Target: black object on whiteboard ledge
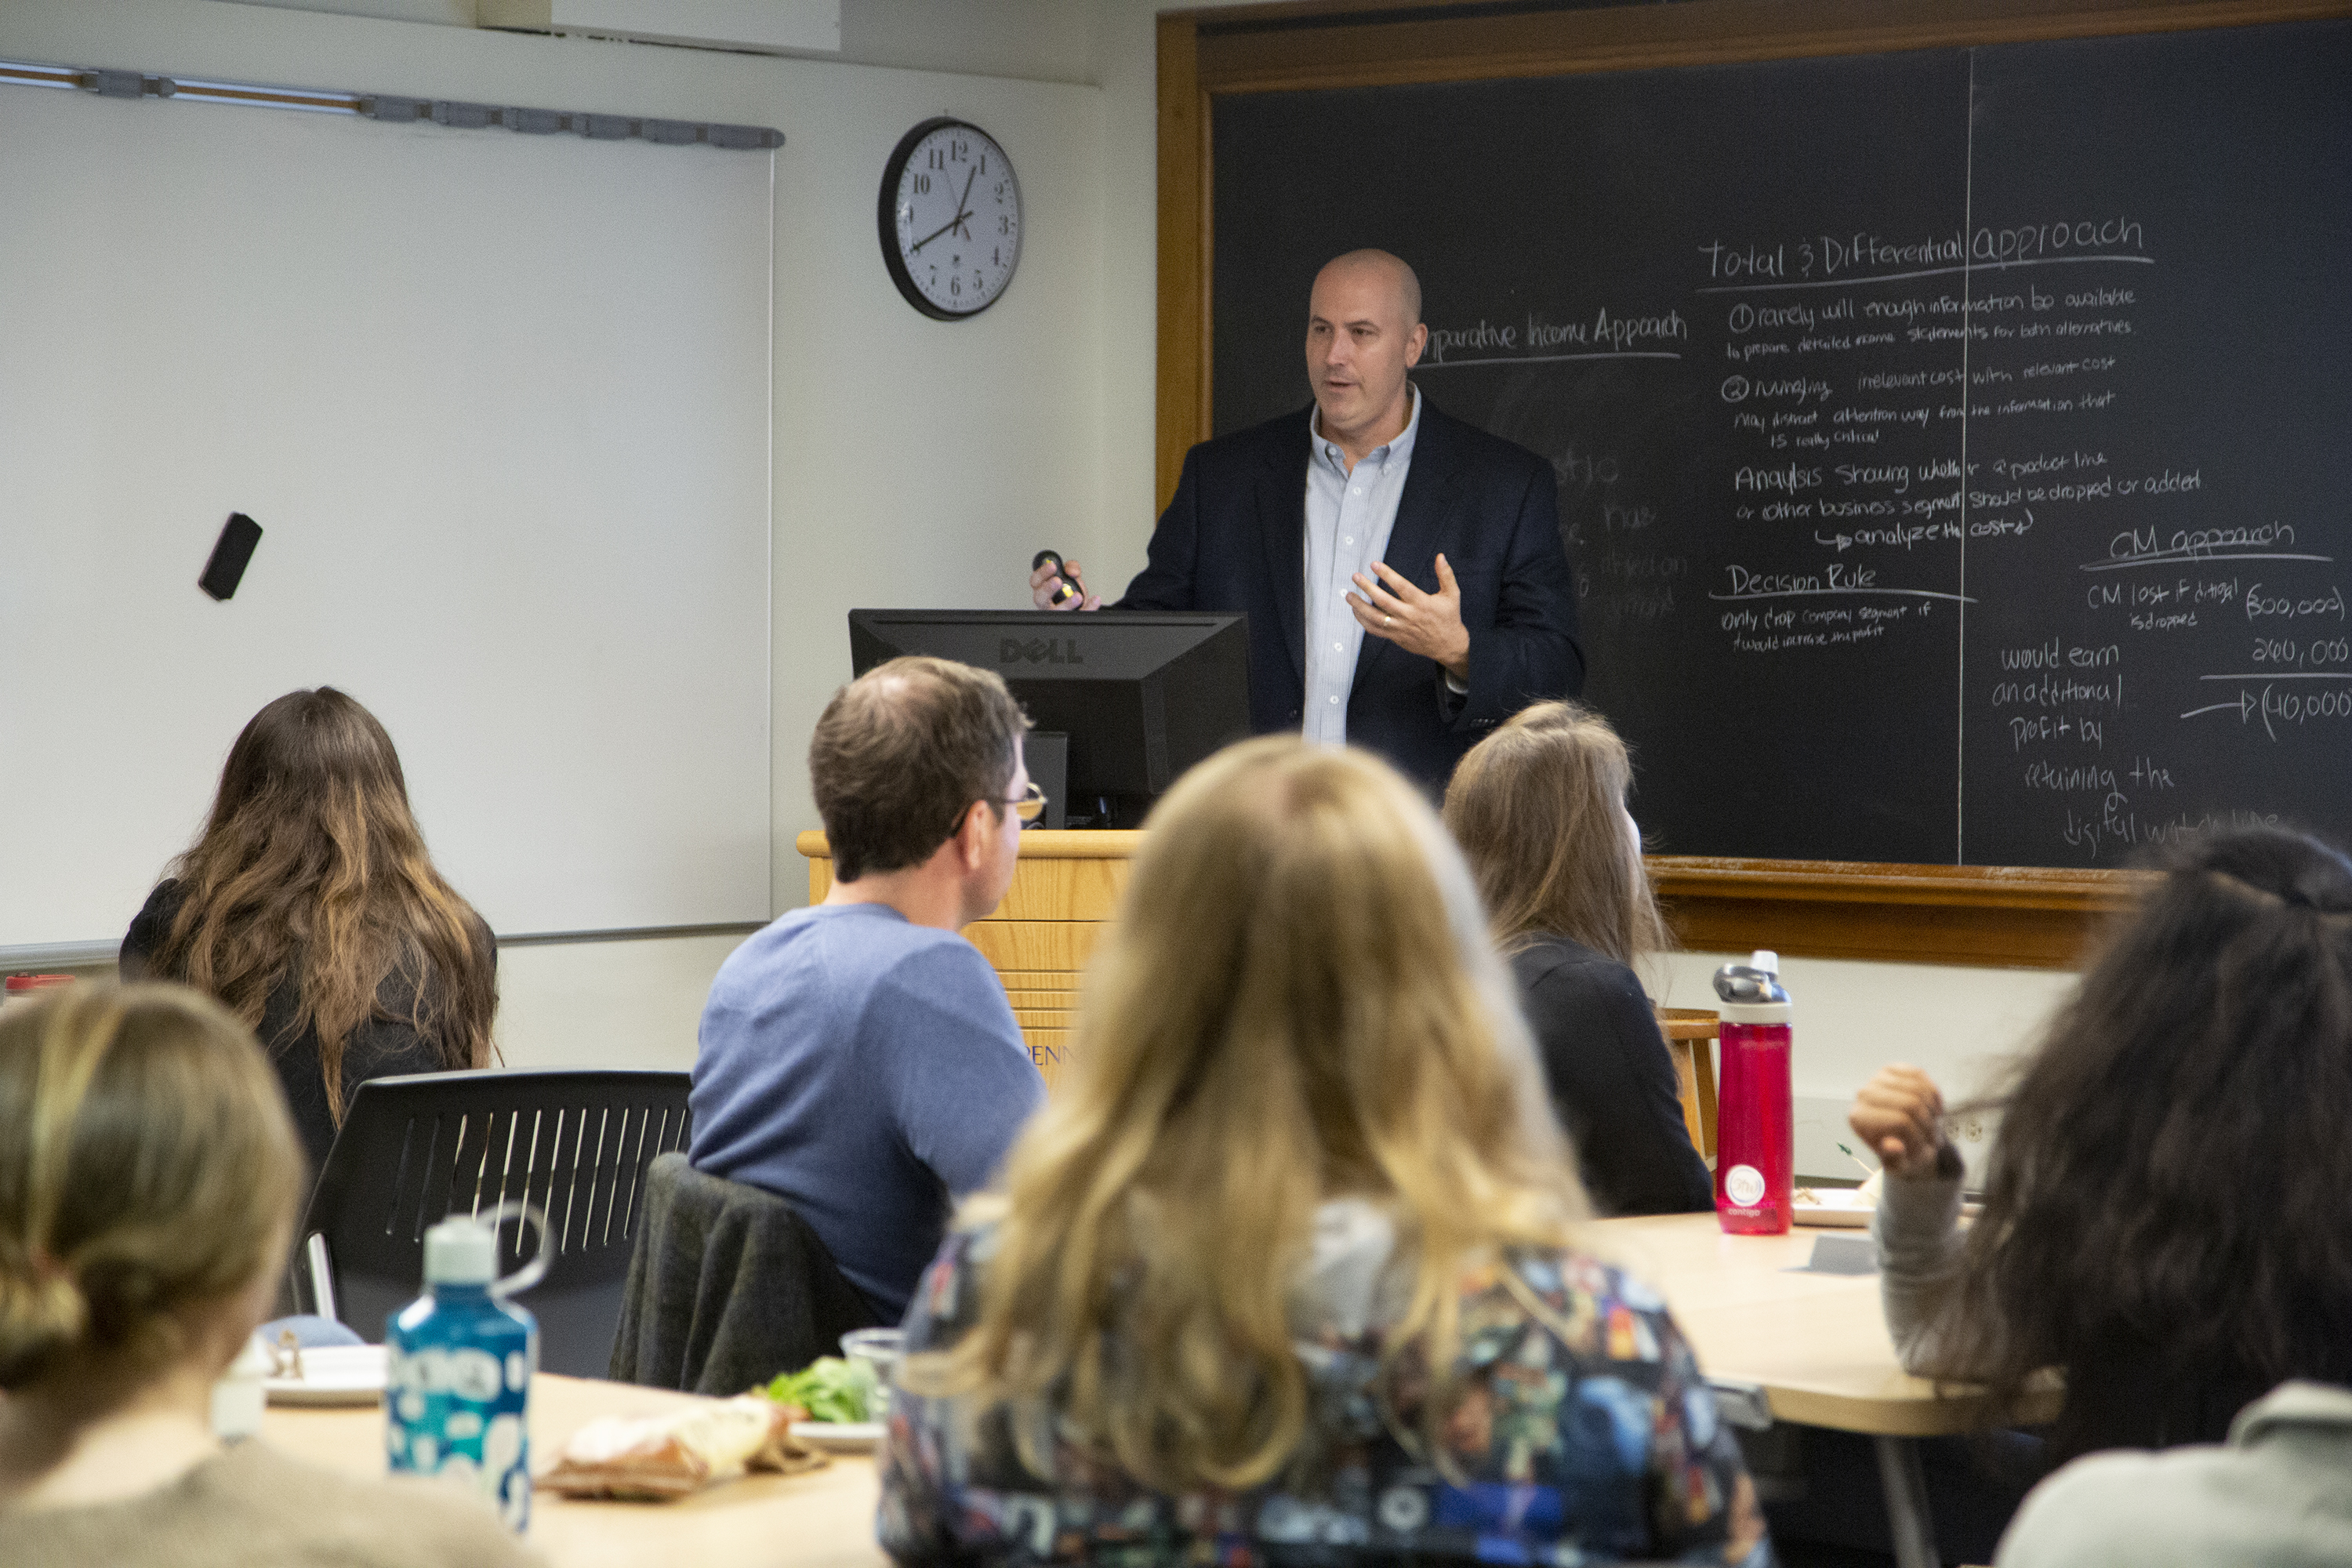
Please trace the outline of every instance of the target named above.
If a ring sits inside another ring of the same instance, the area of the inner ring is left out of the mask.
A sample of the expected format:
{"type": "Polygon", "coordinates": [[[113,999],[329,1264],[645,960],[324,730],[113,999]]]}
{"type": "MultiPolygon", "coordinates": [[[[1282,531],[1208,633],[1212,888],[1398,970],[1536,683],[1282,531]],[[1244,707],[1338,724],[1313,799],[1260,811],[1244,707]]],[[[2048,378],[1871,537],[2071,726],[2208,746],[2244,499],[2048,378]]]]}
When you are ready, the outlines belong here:
{"type": "Polygon", "coordinates": [[[199,581],[199,586],[215,600],[225,602],[234,595],[263,531],[259,525],[243,512],[235,512],[227,519],[199,581]]]}

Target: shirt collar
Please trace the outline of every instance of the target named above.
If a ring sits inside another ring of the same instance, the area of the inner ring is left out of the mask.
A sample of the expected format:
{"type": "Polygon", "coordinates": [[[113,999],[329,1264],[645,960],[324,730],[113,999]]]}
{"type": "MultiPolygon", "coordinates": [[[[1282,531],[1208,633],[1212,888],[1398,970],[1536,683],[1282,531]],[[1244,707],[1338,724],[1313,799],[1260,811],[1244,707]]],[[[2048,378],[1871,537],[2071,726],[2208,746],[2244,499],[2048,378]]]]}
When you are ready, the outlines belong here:
{"type": "MultiPolygon", "coordinates": [[[[1367,454],[1365,461],[1382,465],[1388,460],[1409,461],[1415,444],[1423,401],[1416,386],[1407,381],[1410,412],[1406,427],[1391,441],[1367,454]]],[[[1349,472],[1341,449],[1320,435],[1319,405],[1309,405],[1310,448],[1314,458],[1343,476],[1349,472]]]]}

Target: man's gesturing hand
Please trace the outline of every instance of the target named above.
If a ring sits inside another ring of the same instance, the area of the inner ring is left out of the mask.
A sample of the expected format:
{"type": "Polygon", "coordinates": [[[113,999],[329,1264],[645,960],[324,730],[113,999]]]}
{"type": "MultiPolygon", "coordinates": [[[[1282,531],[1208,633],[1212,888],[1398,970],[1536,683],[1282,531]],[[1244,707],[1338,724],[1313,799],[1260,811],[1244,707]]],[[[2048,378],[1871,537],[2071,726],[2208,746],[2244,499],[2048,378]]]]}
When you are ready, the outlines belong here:
{"type": "Polygon", "coordinates": [[[1849,1124],[1879,1157],[1886,1172],[1895,1177],[1932,1174],[1944,1137],[1939,1124],[1945,1110],[1939,1089],[1924,1071],[1904,1064],[1882,1068],[1859,1091],[1849,1111],[1849,1124]]]}
{"type": "Polygon", "coordinates": [[[1383,563],[1372,563],[1376,579],[1359,573],[1352,579],[1360,592],[1347,595],[1347,601],[1358,622],[1369,633],[1393,642],[1409,652],[1435,660],[1461,681],[1468,680],[1470,639],[1461,617],[1459,584],[1442,552],[1434,560],[1440,590],[1434,595],[1423,593],[1383,563]]]}

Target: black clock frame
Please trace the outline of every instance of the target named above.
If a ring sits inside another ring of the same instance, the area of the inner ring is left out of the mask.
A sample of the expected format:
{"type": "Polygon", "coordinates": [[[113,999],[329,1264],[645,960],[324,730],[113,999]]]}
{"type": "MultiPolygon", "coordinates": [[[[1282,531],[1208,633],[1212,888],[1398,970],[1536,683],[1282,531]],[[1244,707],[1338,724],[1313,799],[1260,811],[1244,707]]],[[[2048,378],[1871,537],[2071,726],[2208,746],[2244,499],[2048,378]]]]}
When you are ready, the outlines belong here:
{"type": "MultiPolygon", "coordinates": [[[[900,139],[885,165],[877,203],[877,224],[879,243],[889,276],[905,300],[928,318],[949,321],[967,321],[980,315],[1003,297],[1003,291],[970,311],[952,311],[939,307],[919,290],[897,247],[896,195],[906,168],[919,145],[935,132],[948,128],[964,128],[984,137],[1002,153],[1003,145],[982,127],[951,116],[936,116],[918,123],[900,139]]],[[[1018,268],[1025,229],[1025,206],[1020,233],[1014,234],[1014,258],[1006,279],[1006,289],[1018,268]]],[[[1004,166],[1018,191],[1018,174],[1007,154],[1004,166]]]]}

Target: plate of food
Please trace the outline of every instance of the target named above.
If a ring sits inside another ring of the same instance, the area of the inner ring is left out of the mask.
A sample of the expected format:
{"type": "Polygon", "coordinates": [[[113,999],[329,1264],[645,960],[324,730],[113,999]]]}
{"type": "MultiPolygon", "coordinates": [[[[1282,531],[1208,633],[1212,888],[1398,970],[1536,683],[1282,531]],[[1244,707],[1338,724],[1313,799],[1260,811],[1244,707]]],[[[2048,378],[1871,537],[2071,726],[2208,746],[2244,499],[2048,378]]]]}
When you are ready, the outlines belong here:
{"type": "Polygon", "coordinates": [[[853,1359],[821,1357],[802,1371],[779,1376],[763,1391],[772,1401],[803,1409],[807,1417],[792,1423],[791,1436],[803,1443],[834,1451],[868,1451],[878,1445],[886,1432],[881,1417],[887,1411],[887,1394],[872,1361],[863,1356],[853,1359]]]}
{"type": "Polygon", "coordinates": [[[1821,1188],[1799,1186],[1793,1192],[1791,1215],[1794,1225],[1818,1227],[1866,1228],[1875,1211],[1874,1195],[1857,1188],[1821,1188]]]}
{"type": "Polygon", "coordinates": [[[879,1445],[886,1432],[885,1424],[878,1422],[837,1423],[810,1420],[792,1423],[790,1432],[794,1439],[818,1448],[835,1451],[870,1451],[879,1445]]]}
{"type": "Polygon", "coordinates": [[[264,1380],[265,1396],[270,1405],[301,1406],[368,1405],[379,1402],[386,1383],[385,1350],[381,1344],[312,1348],[276,1352],[279,1370],[264,1380]]]}

